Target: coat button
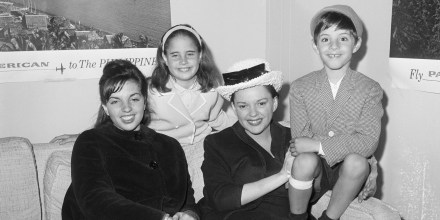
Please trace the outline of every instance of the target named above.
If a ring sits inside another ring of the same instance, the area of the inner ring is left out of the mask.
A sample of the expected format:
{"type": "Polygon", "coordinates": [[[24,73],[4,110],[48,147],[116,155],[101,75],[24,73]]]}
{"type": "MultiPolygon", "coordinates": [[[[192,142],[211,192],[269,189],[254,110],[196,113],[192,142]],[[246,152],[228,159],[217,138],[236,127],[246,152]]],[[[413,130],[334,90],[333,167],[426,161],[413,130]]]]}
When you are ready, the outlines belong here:
{"type": "Polygon", "coordinates": [[[333,137],[334,136],[334,132],[333,131],[329,131],[328,135],[330,136],[328,137],[333,137]]]}
{"type": "Polygon", "coordinates": [[[152,169],[157,169],[159,165],[158,162],[154,161],[152,161],[149,163],[149,167],[152,169]]]}

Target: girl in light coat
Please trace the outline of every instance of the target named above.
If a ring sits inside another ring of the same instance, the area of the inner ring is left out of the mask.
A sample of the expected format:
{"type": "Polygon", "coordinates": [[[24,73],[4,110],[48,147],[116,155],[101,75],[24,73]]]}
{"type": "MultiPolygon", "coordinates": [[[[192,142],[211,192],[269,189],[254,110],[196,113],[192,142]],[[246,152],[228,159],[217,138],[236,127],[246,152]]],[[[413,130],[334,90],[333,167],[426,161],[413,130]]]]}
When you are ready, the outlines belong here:
{"type": "Polygon", "coordinates": [[[222,78],[202,37],[190,25],[182,24],[171,28],[163,35],[160,46],[157,51],[157,65],[149,79],[149,101],[152,110],[150,128],[177,139],[182,146],[188,159],[191,177],[196,194],[195,195],[196,201],[202,197],[203,183],[203,177],[200,168],[203,161],[203,139],[213,131],[218,131],[230,126],[237,120],[235,116],[230,117],[222,110],[223,98],[213,89],[222,84],[222,78]]]}

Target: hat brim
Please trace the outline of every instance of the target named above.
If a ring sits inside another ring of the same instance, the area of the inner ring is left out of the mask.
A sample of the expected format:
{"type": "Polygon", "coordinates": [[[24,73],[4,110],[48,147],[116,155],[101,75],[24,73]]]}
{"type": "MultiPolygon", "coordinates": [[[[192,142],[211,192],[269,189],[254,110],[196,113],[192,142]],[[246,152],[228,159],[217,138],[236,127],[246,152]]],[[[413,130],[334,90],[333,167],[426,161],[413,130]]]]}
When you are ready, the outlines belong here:
{"type": "Polygon", "coordinates": [[[278,71],[271,71],[269,72],[264,74],[258,77],[248,81],[239,83],[233,85],[219,86],[216,90],[222,97],[229,101],[230,101],[232,94],[240,90],[241,90],[257,86],[268,85],[272,85],[277,92],[281,89],[283,82],[282,76],[282,72],[278,71]]]}

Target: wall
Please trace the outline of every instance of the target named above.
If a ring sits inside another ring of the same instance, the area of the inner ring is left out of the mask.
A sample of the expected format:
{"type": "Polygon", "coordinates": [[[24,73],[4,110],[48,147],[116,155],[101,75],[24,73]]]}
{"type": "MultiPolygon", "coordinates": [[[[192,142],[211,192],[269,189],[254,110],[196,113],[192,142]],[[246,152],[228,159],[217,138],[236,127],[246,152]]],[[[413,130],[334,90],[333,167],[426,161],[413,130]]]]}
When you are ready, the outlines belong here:
{"type": "Polygon", "coordinates": [[[239,60],[247,58],[260,57],[264,58],[266,55],[266,0],[242,0],[238,1],[230,0],[215,1],[193,0],[170,0],[171,10],[171,21],[172,25],[183,23],[187,23],[193,26],[205,40],[215,56],[215,60],[218,66],[221,71],[226,71],[228,67],[239,60]]]}
{"type": "MultiPolygon", "coordinates": [[[[0,84],[0,137],[15,136],[28,137],[31,142],[38,143],[47,142],[57,135],[78,133],[92,126],[94,122],[99,104],[98,88],[97,87],[98,79],[59,82],[42,82],[8,83],[0,84]]],[[[183,23],[188,23],[194,26],[207,42],[214,54],[220,70],[224,71],[234,62],[244,58],[265,56],[266,26],[266,0],[216,1],[190,0],[182,1],[170,0],[172,25],[183,23]]]]}
{"type": "MultiPolygon", "coordinates": [[[[348,4],[356,11],[363,20],[366,29],[363,41],[363,48],[355,55],[352,67],[374,79],[380,83],[385,92],[384,105],[386,113],[383,122],[383,128],[379,148],[375,154],[380,164],[380,176],[379,181],[380,189],[375,195],[398,208],[405,219],[440,219],[440,176],[436,175],[436,171],[440,166],[440,162],[437,158],[440,153],[440,118],[438,114],[440,107],[440,94],[436,94],[393,88],[388,67],[388,60],[392,4],[392,0],[353,1],[349,0],[317,0],[313,1],[297,0],[282,0],[280,1],[268,1],[268,39],[267,58],[279,69],[284,72],[289,82],[313,70],[322,68],[321,62],[312,49],[309,27],[311,17],[319,10],[327,5],[340,4],[348,4]]],[[[288,108],[283,115],[288,118],[288,108]]]]}
{"type": "Polygon", "coordinates": [[[97,85],[99,80],[94,79],[90,80],[82,80],[62,82],[40,82],[8,83],[0,84],[0,137],[14,136],[27,137],[31,142],[38,143],[47,142],[57,135],[78,133],[89,127],[93,124],[99,104],[99,99],[97,85]]]}

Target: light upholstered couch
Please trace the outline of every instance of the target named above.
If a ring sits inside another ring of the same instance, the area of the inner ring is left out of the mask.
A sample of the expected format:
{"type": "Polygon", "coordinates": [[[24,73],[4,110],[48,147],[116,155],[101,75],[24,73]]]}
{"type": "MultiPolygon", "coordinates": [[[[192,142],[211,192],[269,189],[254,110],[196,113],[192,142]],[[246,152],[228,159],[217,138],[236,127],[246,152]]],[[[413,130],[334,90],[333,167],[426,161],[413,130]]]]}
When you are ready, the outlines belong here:
{"type": "MultiPolygon", "coordinates": [[[[73,143],[62,145],[48,143],[36,144],[30,143],[28,139],[19,137],[8,137],[4,138],[0,138],[0,220],[18,220],[57,219],[61,219],[61,208],[65,192],[70,184],[70,160],[73,143]]],[[[371,198],[359,204],[355,199],[341,218],[342,220],[347,219],[378,219],[387,220],[400,219],[399,215],[396,209],[385,203],[375,198],[371,198]]],[[[326,207],[329,201],[329,197],[330,193],[326,193],[312,209],[312,214],[319,216],[326,207]]],[[[192,160],[189,155],[188,160],[192,160]]]]}

